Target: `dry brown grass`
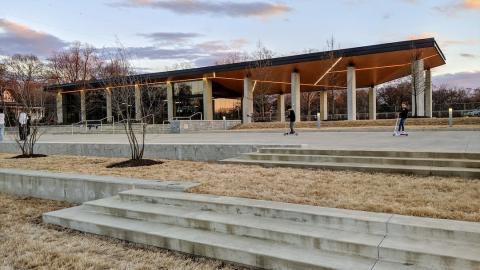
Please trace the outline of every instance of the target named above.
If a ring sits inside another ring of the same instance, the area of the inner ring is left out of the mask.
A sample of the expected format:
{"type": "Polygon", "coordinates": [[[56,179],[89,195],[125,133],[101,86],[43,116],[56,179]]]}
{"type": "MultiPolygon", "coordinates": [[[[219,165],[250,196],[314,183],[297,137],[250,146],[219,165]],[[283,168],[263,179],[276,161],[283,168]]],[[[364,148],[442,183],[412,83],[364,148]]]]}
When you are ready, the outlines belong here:
{"type": "Polygon", "coordinates": [[[180,269],[201,270],[221,269],[230,270],[243,268],[228,265],[219,261],[189,256],[157,248],[134,244],[99,236],[91,235],[42,224],[41,219],[42,213],[68,207],[67,203],[28,198],[13,197],[0,193],[0,269],[83,269],[169,269],[176,270],[180,269]]]}
{"type": "MultiPolygon", "coordinates": [[[[395,119],[381,119],[377,120],[368,120],[346,121],[322,121],[322,127],[327,128],[363,127],[391,127],[395,125],[395,119]]],[[[412,126],[428,128],[446,128],[448,125],[448,118],[410,118],[406,120],[408,126],[412,126]]],[[[281,128],[285,127],[285,123],[275,122],[258,122],[239,125],[233,129],[260,129],[281,128]]],[[[454,118],[454,127],[460,127],[464,128],[469,127],[480,128],[480,117],[468,117],[463,118],[454,118]]],[[[304,121],[295,124],[297,128],[317,128],[317,121],[304,121]]]]}
{"type": "Polygon", "coordinates": [[[107,169],[105,165],[122,160],[117,158],[65,156],[53,156],[30,160],[12,160],[8,154],[0,154],[0,167],[18,168],[103,175],[109,175],[153,179],[188,181],[196,181],[202,184],[189,192],[234,196],[331,207],[429,217],[474,221],[480,221],[480,180],[467,180],[459,178],[428,177],[375,173],[356,172],[282,168],[266,168],[258,166],[238,165],[182,161],[166,161],[164,164],[141,168],[123,168],[107,169]]]}

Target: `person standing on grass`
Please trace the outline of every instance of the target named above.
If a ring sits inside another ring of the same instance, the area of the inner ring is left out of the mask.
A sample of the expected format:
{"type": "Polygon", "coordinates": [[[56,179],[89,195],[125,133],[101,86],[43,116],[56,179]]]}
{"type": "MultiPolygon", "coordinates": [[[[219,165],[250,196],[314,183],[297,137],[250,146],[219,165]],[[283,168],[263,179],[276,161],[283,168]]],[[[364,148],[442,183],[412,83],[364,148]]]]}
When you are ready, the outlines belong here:
{"type": "Polygon", "coordinates": [[[291,106],[289,106],[287,112],[288,110],[288,116],[290,124],[290,134],[295,134],[294,125],[295,127],[296,116],[294,111],[291,106]]]}
{"type": "Polygon", "coordinates": [[[404,101],[401,105],[401,109],[402,107],[400,114],[399,113],[400,120],[398,128],[398,132],[404,132],[404,125],[406,120],[408,116],[409,111],[408,110],[407,105],[404,101]]]}
{"type": "Polygon", "coordinates": [[[19,122],[19,131],[20,141],[22,141],[26,140],[27,122],[27,115],[26,113],[22,111],[19,115],[18,124],[19,122]]]}
{"type": "Polygon", "coordinates": [[[0,108],[0,142],[4,141],[3,140],[5,127],[5,115],[2,108],[0,108]]]}

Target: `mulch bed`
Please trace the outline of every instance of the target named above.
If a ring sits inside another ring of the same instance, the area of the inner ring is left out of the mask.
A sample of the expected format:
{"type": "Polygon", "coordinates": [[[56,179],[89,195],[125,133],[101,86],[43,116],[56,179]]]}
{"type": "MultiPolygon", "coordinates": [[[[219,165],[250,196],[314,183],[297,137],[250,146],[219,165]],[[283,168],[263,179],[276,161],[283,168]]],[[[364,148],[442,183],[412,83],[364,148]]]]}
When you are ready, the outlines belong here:
{"type": "Polygon", "coordinates": [[[113,163],[106,166],[106,168],[121,168],[134,167],[149,166],[162,164],[165,162],[147,159],[142,159],[140,160],[129,160],[116,163],[113,163]]]}
{"type": "Polygon", "coordinates": [[[47,157],[47,155],[42,154],[38,154],[28,155],[20,154],[22,155],[18,155],[10,158],[14,159],[31,158],[36,158],[47,157]]]}

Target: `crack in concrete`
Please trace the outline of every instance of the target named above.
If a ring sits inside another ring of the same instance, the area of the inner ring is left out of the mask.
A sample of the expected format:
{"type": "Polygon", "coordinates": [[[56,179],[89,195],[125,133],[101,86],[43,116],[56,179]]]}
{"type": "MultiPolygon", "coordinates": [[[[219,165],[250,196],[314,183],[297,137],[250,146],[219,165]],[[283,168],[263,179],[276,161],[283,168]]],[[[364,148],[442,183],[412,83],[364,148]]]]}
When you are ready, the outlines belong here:
{"type": "Polygon", "coordinates": [[[386,229],[382,239],[377,246],[377,257],[375,262],[370,269],[370,270],[374,270],[375,267],[380,260],[380,247],[381,245],[388,235],[388,226],[391,220],[394,216],[394,214],[392,214],[388,219],[385,224],[386,227],[384,228],[386,229]]]}

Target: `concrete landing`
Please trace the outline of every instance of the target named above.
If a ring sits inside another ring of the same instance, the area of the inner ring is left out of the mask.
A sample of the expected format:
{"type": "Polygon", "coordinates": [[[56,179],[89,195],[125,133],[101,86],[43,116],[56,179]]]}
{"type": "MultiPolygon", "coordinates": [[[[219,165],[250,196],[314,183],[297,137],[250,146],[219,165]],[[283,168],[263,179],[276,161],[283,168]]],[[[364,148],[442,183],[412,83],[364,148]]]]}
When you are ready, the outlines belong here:
{"type": "Polygon", "coordinates": [[[197,183],[182,181],[154,180],[148,180],[120,177],[100,176],[69,173],[55,173],[43,171],[24,170],[14,169],[0,169],[0,192],[8,194],[63,201],[74,203],[80,203],[112,196],[118,194],[119,192],[135,188],[141,188],[161,190],[182,191],[197,185],[197,183]]]}
{"type": "Polygon", "coordinates": [[[223,163],[259,165],[270,167],[282,167],[311,168],[335,170],[347,170],[371,172],[414,174],[428,176],[432,175],[439,176],[456,176],[458,177],[480,179],[480,153],[458,152],[432,152],[410,151],[360,150],[332,150],[308,148],[264,148],[260,149],[256,152],[243,154],[235,158],[231,158],[220,161],[223,163]]]}
{"type": "MultiPolygon", "coordinates": [[[[476,131],[412,131],[408,137],[393,137],[391,132],[310,132],[302,133],[298,136],[283,136],[283,132],[230,132],[186,134],[147,134],[146,157],[155,158],[194,160],[208,160],[212,161],[235,157],[243,153],[255,152],[258,148],[277,146],[294,146],[308,148],[362,150],[411,151],[428,151],[435,152],[480,153],[480,132],[476,131]]],[[[49,154],[84,155],[114,157],[129,157],[128,141],[124,134],[109,135],[105,134],[91,135],[59,135],[45,134],[40,138],[37,148],[38,153],[49,154]]],[[[17,147],[8,135],[5,143],[0,143],[0,152],[11,153],[18,153],[17,147]]]]}
{"type": "Polygon", "coordinates": [[[430,219],[341,209],[335,209],[249,199],[153,190],[136,189],[122,192],[116,196],[85,203],[81,206],[43,214],[44,222],[78,230],[213,258],[265,269],[354,269],[449,270],[458,269],[471,270],[480,268],[480,223],[430,219]]]}

